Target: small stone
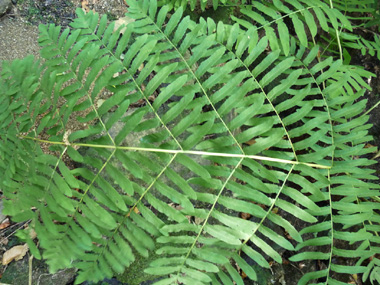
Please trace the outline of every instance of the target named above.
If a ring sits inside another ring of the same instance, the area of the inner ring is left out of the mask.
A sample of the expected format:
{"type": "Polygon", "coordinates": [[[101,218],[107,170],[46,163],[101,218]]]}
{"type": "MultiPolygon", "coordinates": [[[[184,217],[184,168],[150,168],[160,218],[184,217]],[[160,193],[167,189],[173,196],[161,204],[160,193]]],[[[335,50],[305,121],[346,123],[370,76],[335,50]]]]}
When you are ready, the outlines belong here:
{"type": "Polygon", "coordinates": [[[9,9],[11,6],[11,2],[12,4],[11,0],[0,0],[0,17],[4,15],[9,9]]]}

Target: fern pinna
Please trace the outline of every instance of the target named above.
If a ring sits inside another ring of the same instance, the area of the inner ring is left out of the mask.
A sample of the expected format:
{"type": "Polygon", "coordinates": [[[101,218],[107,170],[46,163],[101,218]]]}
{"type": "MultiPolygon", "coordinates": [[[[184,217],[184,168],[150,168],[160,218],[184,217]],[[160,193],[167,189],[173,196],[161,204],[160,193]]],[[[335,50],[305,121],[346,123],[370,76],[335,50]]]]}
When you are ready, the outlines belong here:
{"type": "MultiPolygon", "coordinates": [[[[324,265],[302,275],[299,285],[317,281],[326,284],[345,284],[344,274],[361,274],[374,280],[378,263],[376,257],[369,261],[377,252],[379,217],[375,211],[379,206],[370,198],[379,195],[378,186],[370,181],[375,178],[368,166],[374,162],[362,157],[374,150],[363,146],[369,140],[367,116],[360,116],[366,104],[360,98],[368,87],[363,78],[370,73],[330,57],[320,57],[320,47],[304,43],[293,18],[299,40],[285,33],[280,35],[281,46],[274,47],[274,34],[267,27],[263,36],[260,26],[227,25],[208,19],[196,23],[184,16],[182,7],[172,12],[167,5],[158,9],[155,1],[130,1],[127,16],[135,21],[115,29],[115,23],[107,24],[107,18],[79,10],[71,30],[53,26],[40,26],[40,42],[44,64],[35,63],[32,57],[10,63],[4,62],[1,77],[1,132],[0,165],[3,176],[1,188],[5,196],[5,213],[11,215],[15,221],[31,220],[31,225],[37,233],[42,256],[26,230],[18,234],[27,240],[34,257],[46,259],[52,272],[69,266],[79,269],[76,282],[95,281],[121,273],[135,261],[136,255],[148,257],[154,252],[157,256],[144,271],[158,277],[158,284],[243,284],[242,271],[251,280],[258,280],[257,267],[270,268],[270,261],[282,262],[281,252],[287,251],[292,262],[312,262],[317,259],[324,265]],[[40,148],[50,144],[50,154],[40,148]],[[73,130],[73,120],[81,127],[73,130]],[[249,214],[249,219],[242,217],[240,213],[249,214]]],[[[318,19],[330,23],[330,14],[322,6],[318,19]]],[[[311,31],[318,25],[305,17],[311,31]]],[[[283,27],[279,19],[274,21],[280,31],[283,27]]],[[[345,17],[333,9],[333,15],[345,17]]]]}

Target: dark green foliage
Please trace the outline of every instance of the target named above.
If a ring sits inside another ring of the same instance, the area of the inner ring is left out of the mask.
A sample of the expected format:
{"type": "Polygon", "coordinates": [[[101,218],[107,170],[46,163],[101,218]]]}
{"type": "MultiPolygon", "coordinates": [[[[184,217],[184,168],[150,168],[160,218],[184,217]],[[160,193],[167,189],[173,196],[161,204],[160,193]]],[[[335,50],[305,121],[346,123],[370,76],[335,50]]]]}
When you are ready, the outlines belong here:
{"type": "MultiPolygon", "coordinates": [[[[240,11],[254,21],[237,20],[233,26],[202,19],[197,24],[182,15],[183,9],[157,8],[157,1],[129,1],[128,17],[135,19],[121,35],[106,18],[79,10],[71,30],[62,30],[54,25],[40,26],[40,42],[44,64],[34,63],[31,57],[3,65],[1,77],[0,155],[1,187],[5,196],[5,212],[16,221],[31,219],[39,240],[39,246],[52,271],[72,266],[79,269],[77,284],[86,280],[98,281],[124,271],[126,267],[132,266],[137,254],[147,258],[154,252],[161,257],[153,260],[145,272],[164,277],[158,284],[233,284],[243,284],[239,269],[254,281],[257,277],[251,262],[268,269],[270,260],[282,263],[278,248],[291,252],[291,261],[323,260],[327,268],[305,274],[298,283],[307,284],[322,277],[326,284],[342,284],[340,274],[360,274],[378,280],[378,259],[367,260],[378,253],[379,206],[371,197],[380,195],[369,166],[374,162],[363,157],[374,150],[363,146],[369,140],[367,116],[361,116],[366,102],[360,99],[368,85],[365,80],[371,74],[356,66],[350,66],[332,56],[321,56],[319,46],[311,44],[319,25],[325,31],[351,30],[350,21],[342,12],[317,1],[287,1],[292,5],[282,6],[276,0],[266,6],[257,3],[240,11]],[[42,145],[50,145],[56,156],[41,150],[42,145]],[[279,235],[271,226],[280,228],[289,235],[279,235]],[[252,217],[247,220],[240,217],[239,212],[249,213],[252,217]],[[291,18],[291,25],[285,23],[285,17],[291,18]],[[75,121],[81,127],[71,128],[75,121]]],[[[39,250],[29,238],[29,244],[34,255],[40,257],[39,250]]]]}

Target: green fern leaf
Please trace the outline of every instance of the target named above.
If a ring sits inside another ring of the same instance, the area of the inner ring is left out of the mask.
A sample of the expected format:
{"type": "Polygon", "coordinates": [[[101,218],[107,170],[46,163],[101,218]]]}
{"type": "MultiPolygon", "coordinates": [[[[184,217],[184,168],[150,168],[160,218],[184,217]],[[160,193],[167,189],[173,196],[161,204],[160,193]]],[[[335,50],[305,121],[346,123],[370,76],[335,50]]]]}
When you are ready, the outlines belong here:
{"type": "Polygon", "coordinates": [[[314,12],[323,30],[339,29],[348,23],[340,12],[318,1],[287,1],[288,5],[275,1],[240,9],[246,17],[233,26],[202,20],[198,24],[183,16],[183,8],[178,8],[168,20],[169,7],[157,8],[156,1],[130,1],[128,16],[136,21],[127,25],[123,34],[103,17],[80,10],[71,30],[62,31],[53,25],[40,27],[41,56],[47,61],[44,69],[31,58],[4,64],[0,79],[6,115],[1,117],[0,167],[5,174],[0,185],[6,196],[5,211],[19,221],[30,219],[38,235],[42,254],[53,272],[69,266],[80,269],[76,283],[88,280],[96,282],[122,272],[140,256],[149,259],[153,251],[158,255],[144,272],[163,278],[157,284],[191,283],[243,284],[240,269],[252,280],[258,280],[259,273],[250,265],[254,262],[267,269],[270,261],[282,262],[280,250],[289,251],[293,262],[318,259],[326,264],[327,269],[306,273],[299,282],[305,284],[319,278],[338,285],[337,274],[364,273],[365,277],[376,278],[377,259],[365,268],[363,258],[373,256],[379,221],[375,203],[365,199],[378,195],[378,186],[362,181],[375,179],[369,167],[373,162],[363,158],[351,159],[370,153],[362,144],[369,140],[367,118],[361,115],[366,102],[358,100],[368,86],[363,79],[369,74],[332,57],[320,58],[318,46],[308,51],[308,35],[302,27],[307,26],[314,37],[317,24],[311,17],[314,12]],[[284,21],[285,16],[291,18],[299,43],[291,36],[284,21]],[[47,144],[58,156],[44,154],[39,144],[47,144]],[[335,257],[350,258],[353,265],[333,263],[335,257]],[[284,33],[278,38],[272,24],[284,33]],[[241,211],[252,216],[246,220],[240,216],[241,211]],[[279,234],[279,230],[288,232],[291,239],[279,234]],[[264,27],[265,36],[259,36],[259,27],[264,27]],[[69,167],[65,161],[76,162],[69,167]]]}

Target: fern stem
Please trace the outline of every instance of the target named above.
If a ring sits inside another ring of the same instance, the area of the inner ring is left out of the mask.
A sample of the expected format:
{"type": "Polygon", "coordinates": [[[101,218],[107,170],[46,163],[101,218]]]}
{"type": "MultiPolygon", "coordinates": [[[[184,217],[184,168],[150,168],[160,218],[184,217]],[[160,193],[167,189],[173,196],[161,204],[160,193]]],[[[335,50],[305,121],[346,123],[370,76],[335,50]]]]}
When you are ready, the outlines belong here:
{"type": "MultiPolygon", "coordinates": [[[[140,196],[139,198],[124,216],[122,220],[120,221],[118,226],[116,227],[111,236],[115,236],[119,232],[121,227],[126,224],[125,223],[125,222],[130,216],[136,207],[138,210],[138,205],[154,185],[157,181],[176,158],[177,154],[175,154],[166,165],[154,179],[146,189],[140,196]]],[[[99,256],[103,255],[109,243],[109,242],[113,240],[112,238],[109,238],[106,244],[102,249],[102,251],[97,255],[99,256]]]]}
{"type": "MultiPolygon", "coordinates": [[[[211,100],[199,79],[197,77],[191,67],[188,63],[185,58],[178,49],[176,45],[172,42],[164,32],[157,26],[156,22],[147,15],[147,19],[148,17],[151,21],[151,24],[155,26],[156,26],[157,30],[164,36],[167,42],[171,44],[172,47],[177,53],[186,66],[186,67],[192,75],[194,79],[195,79],[203,93],[206,98],[214,111],[216,115],[223,125],[238,147],[241,153],[245,154],[244,150],[234,136],[224,120],[223,120],[221,116],[214,105],[211,101],[211,100]]],[[[144,14],[144,11],[140,11],[143,12],[144,14]]],[[[166,126],[165,123],[164,126],[166,126]]]]}
{"type": "Polygon", "coordinates": [[[254,236],[257,231],[267,218],[268,216],[271,212],[275,205],[275,204],[283,190],[287,181],[295,166],[296,165],[293,165],[284,179],[282,184],[281,187],[273,200],[273,202],[267,211],[265,215],[257,225],[257,226],[253,231],[250,237],[248,238],[243,242],[241,248],[245,244],[254,236]]]}
{"type": "Polygon", "coordinates": [[[177,155],[178,154],[174,154],[174,155],[167,164],[154,179],[151,183],[141,195],[137,201],[135,203],[130,209],[128,213],[125,216],[125,218],[129,217],[130,215],[137,206],[153,186],[166,170],[172,163],[175,159],[177,155]]]}
{"type": "Polygon", "coordinates": [[[28,285],[32,285],[33,277],[32,279],[33,270],[32,265],[33,267],[33,255],[30,255],[28,261],[28,285]]]}
{"type": "MultiPolygon", "coordinates": [[[[310,71],[301,59],[299,59],[300,61],[304,66],[310,75],[317,87],[318,88],[323,100],[326,107],[326,112],[327,114],[330,127],[331,135],[331,145],[333,146],[335,145],[334,128],[333,120],[331,115],[331,111],[327,101],[327,97],[325,95],[323,91],[317,82],[316,78],[315,77],[310,71]]],[[[334,147],[331,154],[331,165],[328,169],[332,168],[335,156],[335,147],[334,147]]],[[[323,81],[323,86],[325,83],[325,81],[323,81]]],[[[320,59],[317,57],[319,62],[320,59]]]]}
{"type": "MultiPolygon", "coordinates": [[[[127,68],[123,65],[124,70],[129,74],[136,87],[141,94],[145,101],[148,106],[150,107],[154,114],[160,122],[162,126],[166,129],[169,134],[173,139],[177,145],[181,150],[183,149],[180,143],[179,142],[163,121],[161,117],[158,114],[149,100],[142,89],[136,81],[136,80],[127,68]]],[[[124,63],[120,60],[119,60],[121,64],[124,63]]],[[[116,56],[113,57],[117,58],[116,56]]]]}
{"type": "Polygon", "coordinates": [[[259,88],[271,107],[275,113],[280,123],[281,124],[288,139],[289,143],[294,155],[294,157],[298,162],[298,158],[293,144],[291,140],[291,138],[287,129],[277,110],[268,96],[264,89],[260,84],[256,77],[255,77],[250,69],[239,56],[235,56],[237,55],[230,49],[226,46],[227,50],[229,50],[229,52],[233,53],[236,58],[237,58],[247,71],[259,87],[259,88]]]}
{"type": "MultiPolygon", "coordinates": [[[[330,169],[331,166],[303,162],[262,156],[255,155],[237,154],[224,153],[210,152],[201,151],[183,150],[159,149],[153,148],[131,147],[124,146],[106,145],[102,145],[79,143],[70,143],[70,146],[74,147],[78,147],[103,148],[119,150],[140,151],[151,152],[155,152],[175,154],[188,154],[204,156],[230,157],[239,158],[247,158],[264,161],[268,161],[296,165],[304,165],[315,168],[326,169],[330,169]]],[[[27,139],[31,139],[35,141],[52,144],[59,145],[66,145],[66,143],[62,142],[51,141],[43,140],[36,138],[25,136],[20,136],[20,138],[27,139]]]]}
{"type": "Polygon", "coordinates": [[[220,197],[228,182],[229,182],[236,170],[241,164],[244,159],[245,158],[241,158],[239,162],[236,164],[234,168],[229,175],[226,180],[223,184],[210,209],[195,239],[193,243],[190,247],[181,265],[179,270],[177,272],[177,282],[178,280],[178,276],[180,272],[182,267],[185,265],[186,261],[187,260],[200,237],[217,203],[220,197]]]}
{"type": "MultiPolygon", "coordinates": [[[[277,22],[286,18],[291,18],[289,17],[295,14],[299,14],[298,13],[302,15],[302,12],[306,10],[314,9],[316,7],[321,7],[316,5],[317,6],[313,6],[302,8],[304,9],[299,9],[290,13],[288,13],[275,19],[271,21],[269,21],[262,25],[256,28],[254,31],[256,31],[264,28],[264,27],[272,25],[272,24],[277,22]]],[[[240,6],[244,6],[246,5],[242,5],[240,6]]]]}
{"type": "Polygon", "coordinates": [[[367,115],[377,107],[378,107],[378,106],[380,103],[380,101],[377,102],[377,103],[368,110],[362,115],[360,116],[366,116],[367,115]]]}
{"type": "MultiPolygon", "coordinates": [[[[341,44],[338,30],[337,29],[335,30],[336,34],[338,47],[339,48],[340,60],[344,61],[343,60],[343,55],[342,48],[341,44]]],[[[335,9],[334,8],[332,0],[330,0],[330,5],[331,9],[335,9]]]]}
{"type": "Polygon", "coordinates": [[[329,280],[330,276],[332,262],[334,243],[334,239],[335,241],[334,234],[334,230],[333,211],[333,206],[332,195],[331,191],[332,191],[331,187],[331,183],[330,170],[328,170],[328,172],[327,177],[330,183],[329,183],[328,187],[329,201],[328,201],[330,205],[330,214],[329,212],[331,219],[331,236],[330,234],[331,239],[330,256],[329,256],[327,272],[326,280],[325,285],[329,284],[329,280]]]}
{"type": "Polygon", "coordinates": [[[102,172],[109,162],[114,155],[116,151],[116,148],[110,155],[107,159],[103,164],[102,166],[98,171],[92,180],[87,186],[82,196],[78,202],[73,215],[72,216],[73,220],[75,215],[79,210],[79,205],[82,205],[84,201],[84,197],[86,196],[90,189],[93,185],[102,172]]]}

